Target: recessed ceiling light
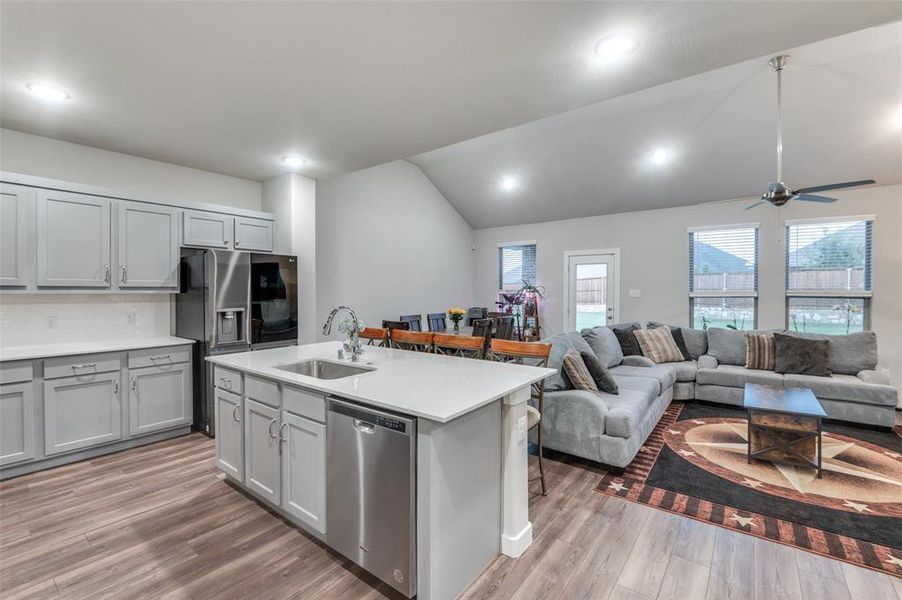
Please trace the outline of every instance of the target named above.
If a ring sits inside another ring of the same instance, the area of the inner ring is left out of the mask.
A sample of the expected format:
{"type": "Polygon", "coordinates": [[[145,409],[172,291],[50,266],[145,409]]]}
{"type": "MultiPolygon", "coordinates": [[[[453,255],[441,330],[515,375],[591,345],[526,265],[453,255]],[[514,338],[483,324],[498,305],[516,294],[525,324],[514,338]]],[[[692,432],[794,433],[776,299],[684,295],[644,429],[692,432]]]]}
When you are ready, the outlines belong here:
{"type": "Polygon", "coordinates": [[[600,59],[604,61],[614,60],[624,56],[634,49],[636,43],[633,37],[625,33],[618,33],[609,35],[601,39],[596,45],[594,49],[595,55],[600,59]]]}
{"type": "Polygon", "coordinates": [[[659,148],[655,150],[651,153],[650,158],[651,162],[656,165],[662,165],[668,162],[670,158],[670,154],[667,150],[659,148]]]}
{"type": "Polygon", "coordinates": [[[518,180],[514,177],[510,176],[506,176],[501,179],[500,184],[501,189],[508,192],[514,191],[518,186],[518,180]]]}
{"type": "Polygon", "coordinates": [[[38,83],[36,82],[27,84],[26,87],[32,94],[44,100],[59,101],[67,100],[71,98],[70,94],[61,88],[45,83],[38,83]]]}
{"type": "Polygon", "coordinates": [[[308,162],[303,157],[297,156],[285,156],[282,160],[287,166],[294,168],[303,166],[308,162]]]}

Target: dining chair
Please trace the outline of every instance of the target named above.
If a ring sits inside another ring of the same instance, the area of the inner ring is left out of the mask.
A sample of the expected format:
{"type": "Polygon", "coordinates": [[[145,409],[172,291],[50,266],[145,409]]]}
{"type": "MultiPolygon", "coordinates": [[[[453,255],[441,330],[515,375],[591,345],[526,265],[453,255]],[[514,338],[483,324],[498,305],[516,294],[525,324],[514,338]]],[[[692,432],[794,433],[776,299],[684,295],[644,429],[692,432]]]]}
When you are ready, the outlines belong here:
{"type": "Polygon", "coordinates": [[[446,315],[443,311],[442,313],[433,313],[427,314],[427,322],[430,331],[437,332],[443,332],[447,330],[446,315]]]}
{"type": "MultiPolygon", "coordinates": [[[[490,349],[490,359],[496,361],[530,366],[547,367],[552,345],[538,342],[526,342],[492,339],[490,349]]],[[[544,379],[531,385],[531,400],[536,402],[536,406],[527,403],[527,430],[537,428],[538,461],[542,488],[542,496],[546,495],[546,485],[543,464],[542,429],[542,415],[544,408],[544,379]]]]}
{"type": "Polygon", "coordinates": [[[405,330],[409,330],[409,324],[403,321],[383,320],[382,323],[382,328],[389,330],[389,335],[391,335],[392,330],[397,329],[405,330]]]}
{"type": "Polygon", "coordinates": [[[479,359],[483,358],[485,345],[485,338],[481,337],[439,333],[434,334],[434,352],[437,354],[479,359]]]}
{"type": "Polygon", "coordinates": [[[488,344],[492,337],[494,322],[492,319],[477,319],[473,321],[471,337],[478,337],[484,339],[483,348],[483,357],[488,349],[488,344]]]}
{"type": "Polygon", "coordinates": [[[359,339],[366,341],[366,345],[379,347],[383,347],[387,345],[389,334],[388,329],[384,328],[378,328],[364,327],[358,334],[359,339]]]}
{"type": "Polygon", "coordinates": [[[494,339],[505,340],[511,340],[513,336],[514,322],[514,316],[505,316],[497,319],[497,325],[496,330],[493,336],[494,339]]]}
{"type": "Polygon", "coordinates": [[[486,312],[486,318],[495,319],[503,317],[510,316],[506,313],[502,312],[491,311],[486,312]]]}
{"type": "Polygon", "coordinates": [[[486,318],[487,312],[487,308],[483,307],[469,307],[467,313],[465,323],[468,326],[472,326],[474,320],[479,319],[486,318]]]}
{"type": "Polygon", "coordinates": [[[402,322],[408,323],[409,327],[408,328],[409,331],[420,332],[422,331],[422,315],[418,314],[411,315],[401,315],[398,319],[402,322]]]}
{"type": "Polygon", "coordinates": [[[432,332],[409,331],[397,329],[392,332],[391,341],[391,347],[396,349],[425,352],[431,352],[433,343],[434,333],[432,332]]]}

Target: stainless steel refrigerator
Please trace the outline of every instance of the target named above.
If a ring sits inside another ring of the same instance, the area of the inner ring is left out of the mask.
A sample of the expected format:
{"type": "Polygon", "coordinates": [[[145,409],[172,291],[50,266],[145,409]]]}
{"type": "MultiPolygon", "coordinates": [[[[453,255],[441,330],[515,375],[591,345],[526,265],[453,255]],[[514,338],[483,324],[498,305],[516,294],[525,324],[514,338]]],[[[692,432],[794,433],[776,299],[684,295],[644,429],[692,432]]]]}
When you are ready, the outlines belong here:
{"type": "Polygon", "coordinates": [[[213,250],[182,249],[180,268],[180,292],[176,297],[176,336],[197,340],[194,349],[193,373],[194,428],[215,437],[213,368],[204,360],[206,356],[239,352],[297,344],[298,329],[297,314],[297,259],[292,256],[213,250]]]}

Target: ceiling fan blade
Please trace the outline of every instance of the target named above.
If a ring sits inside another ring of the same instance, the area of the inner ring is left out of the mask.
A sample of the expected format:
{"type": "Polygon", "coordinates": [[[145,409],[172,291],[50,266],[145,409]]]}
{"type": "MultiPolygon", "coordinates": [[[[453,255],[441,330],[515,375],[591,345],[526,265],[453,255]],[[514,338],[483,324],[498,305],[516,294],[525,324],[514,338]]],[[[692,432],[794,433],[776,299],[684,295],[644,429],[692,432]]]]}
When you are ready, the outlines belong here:
{"type": "Polygon", "coordinates": [[[745,208],[746,211],[756,207],[761,204],[765,204],[768,203],[764,200],[761,200],[745,208]]]}
{"type": "Polygon", "coordinates": [[[816,192],[855,187],[877,183],[872,179],[868,180],[862,180],[816,186],[809,187],[796,190],[796,194],[805,194],[811,192],[816,192]]]}
{"type": "Polygon", "coordinates": [[[801,194],[796,197],[792,199],[794,200],[809,201],[814,202],[827,203],[831,203],[837,200],[834,198],[824,196],[809,194],[801,194]]]}

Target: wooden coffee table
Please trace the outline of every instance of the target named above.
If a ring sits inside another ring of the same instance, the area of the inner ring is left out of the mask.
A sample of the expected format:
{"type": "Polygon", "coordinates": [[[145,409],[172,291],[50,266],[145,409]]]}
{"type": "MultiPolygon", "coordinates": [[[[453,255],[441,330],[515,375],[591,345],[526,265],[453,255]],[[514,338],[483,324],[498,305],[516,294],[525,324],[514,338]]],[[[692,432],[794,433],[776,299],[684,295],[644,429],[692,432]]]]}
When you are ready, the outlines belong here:
{"type": "Polygon", "coordinates": [[[748,418],[748,462],[757,459],[794,465],[815,467],[818,479],[821,477],[822,441],[822,418],[827,416],[821,404],[809,388],[785,388],[755,384],[746,384],[744,390],[744,404],[748,418]]]}

